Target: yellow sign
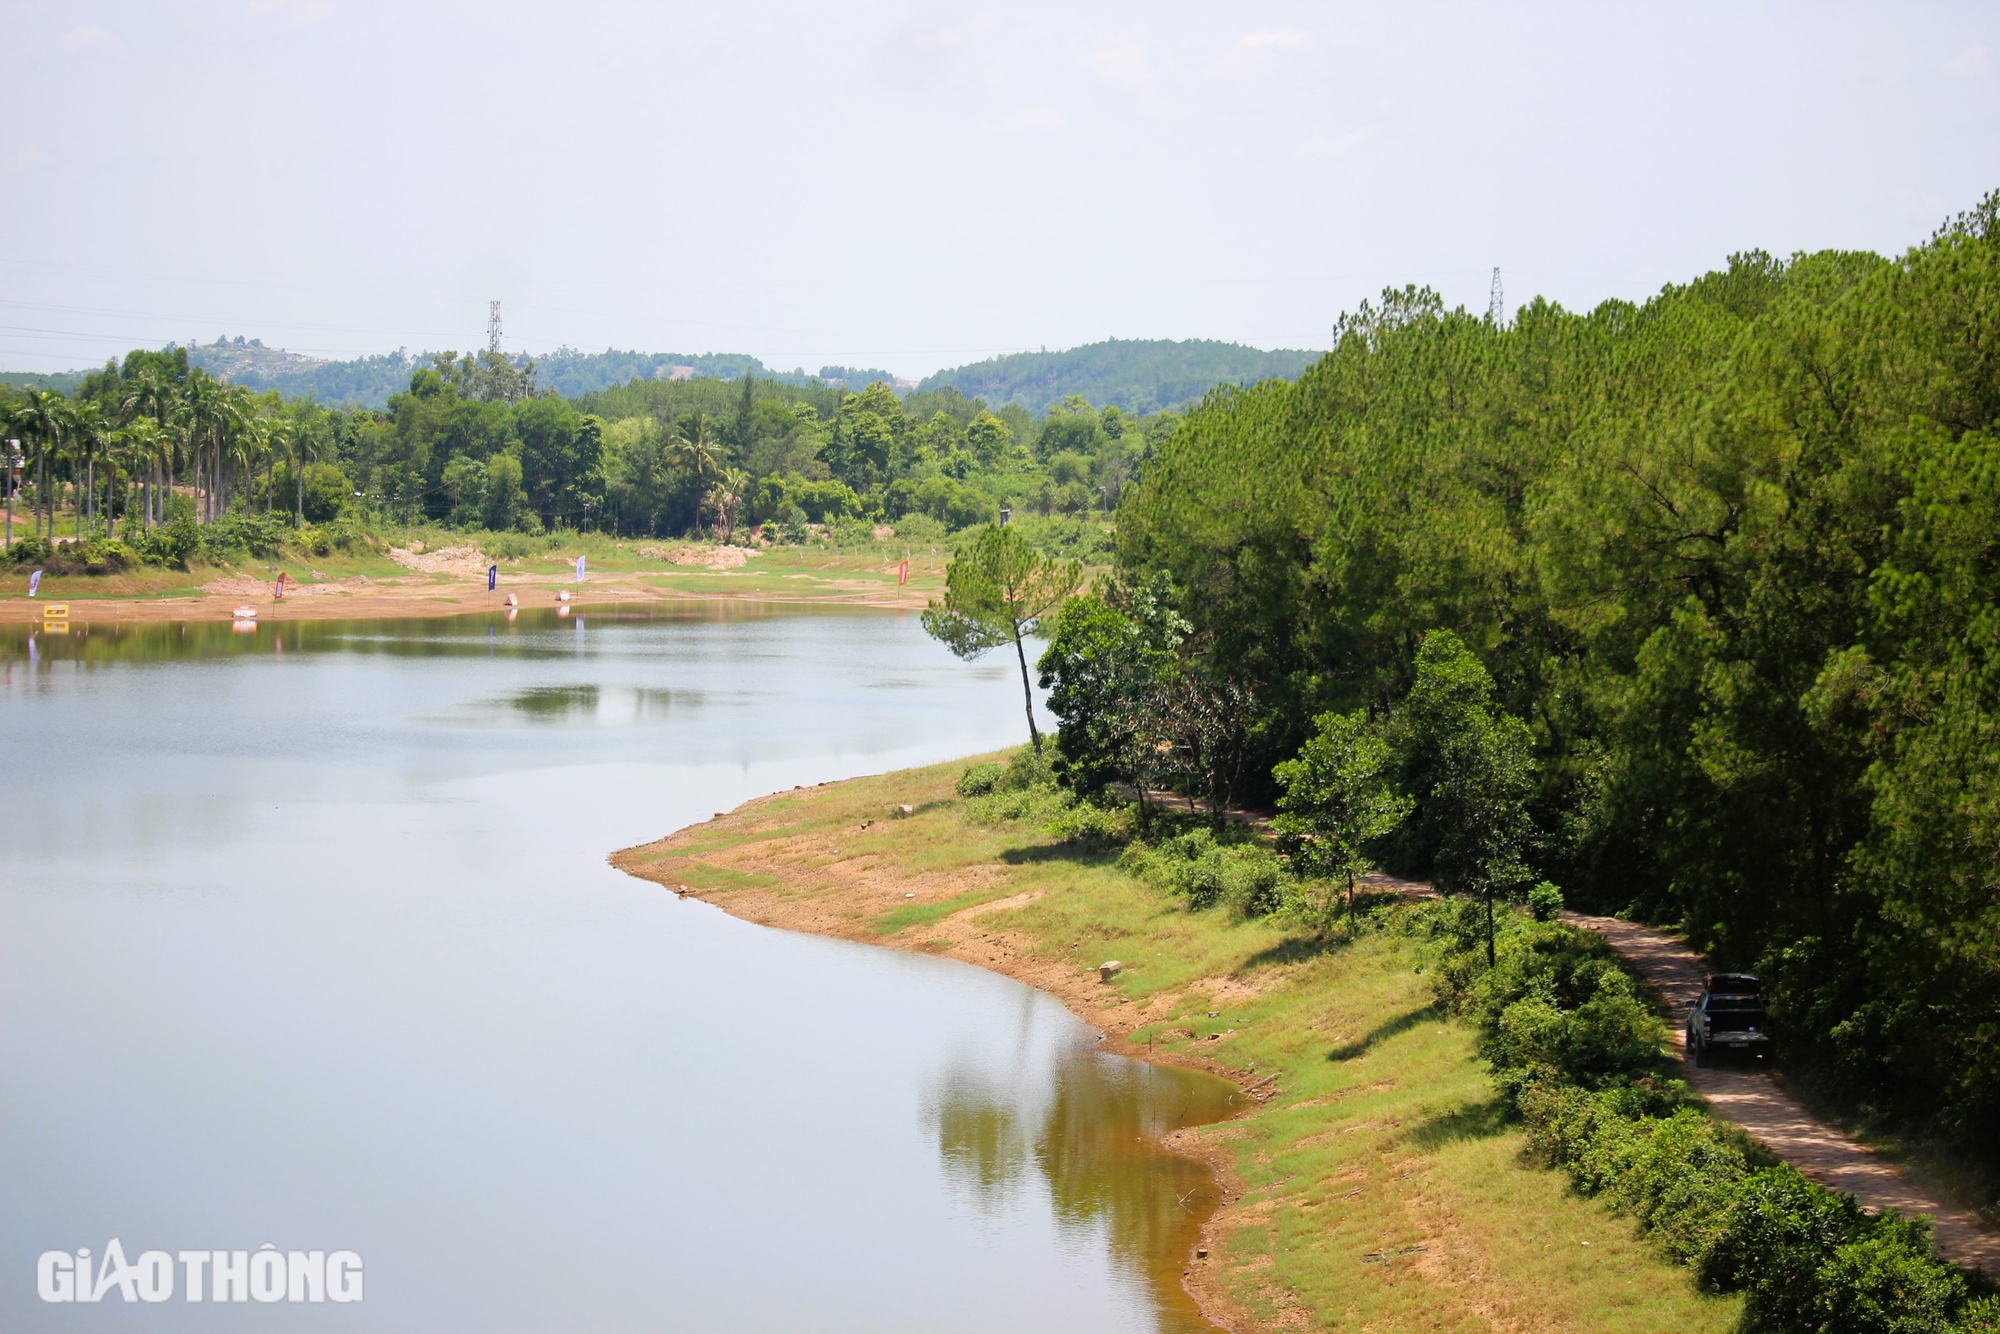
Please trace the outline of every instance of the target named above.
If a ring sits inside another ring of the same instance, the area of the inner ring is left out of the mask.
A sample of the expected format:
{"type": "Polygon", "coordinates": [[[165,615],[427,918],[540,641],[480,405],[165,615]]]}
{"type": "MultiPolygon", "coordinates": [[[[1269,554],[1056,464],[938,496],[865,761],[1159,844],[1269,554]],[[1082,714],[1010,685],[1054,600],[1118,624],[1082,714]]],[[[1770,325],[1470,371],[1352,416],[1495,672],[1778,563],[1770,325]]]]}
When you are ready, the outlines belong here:
{"type": "Polygon", "coordinates": [[[48,603],[43,606],[42,611],[43,618],[67,618],[69,614],[69,607],[67,603],[48,603]]]}

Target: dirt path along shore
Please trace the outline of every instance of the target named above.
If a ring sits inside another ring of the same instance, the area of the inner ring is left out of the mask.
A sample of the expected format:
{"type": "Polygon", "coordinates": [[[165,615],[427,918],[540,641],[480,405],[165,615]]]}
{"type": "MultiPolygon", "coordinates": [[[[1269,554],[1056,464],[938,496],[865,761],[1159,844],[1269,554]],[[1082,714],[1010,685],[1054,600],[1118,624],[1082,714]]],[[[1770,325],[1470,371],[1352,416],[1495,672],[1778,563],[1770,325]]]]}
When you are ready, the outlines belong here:
{"type": "Polygon", "coordinates": [[[1564,922],[1597,933],[1627,958],[1664,999],[1673,1018],[1672,1033],[1690,1084],[1721,1114],[1811,1179],[1832,1190],[1851,1194],[1871,1214],[1886,1209],[1930,1217],[1939,1252],[1956,1263],[2000,1277],[2000,1234],[1983,1226],[1975,1214],[1952,1204],[1941,1194],[1916,1184],[1886,1159],[1818,1116],[1787,1091],[1773,1071],[1715,1065],[1697,1066],[1687,1058],[1683,1018],[1700,994],[1709,969],[1703,957],[1666,932],[1619,919],[1564,912],[1564,922]]]}

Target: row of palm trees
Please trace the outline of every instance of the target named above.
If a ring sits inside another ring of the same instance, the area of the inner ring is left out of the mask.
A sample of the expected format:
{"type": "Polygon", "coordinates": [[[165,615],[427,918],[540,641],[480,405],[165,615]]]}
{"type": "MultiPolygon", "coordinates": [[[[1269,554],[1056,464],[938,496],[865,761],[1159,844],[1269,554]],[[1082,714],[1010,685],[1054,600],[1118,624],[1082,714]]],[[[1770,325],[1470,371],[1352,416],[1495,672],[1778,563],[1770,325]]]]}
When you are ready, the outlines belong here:
{"type": "MultiPolygon", "coordinates": [[[[5,417],[10,432],[33,451],[26,478],[34,487],[34,536],[53,538],[62,478],[51,487],[48,470],[68,459],[74,492],[75,536],[114,531],[114,521],[122,513],[127,533],[135,519],[147,532],[168,519],[168,499],[177,492],[177,478],[185,478],[200,524],[214,523],[240,498],[244,515],[251,514],[260,469],[265,513],[273,509],[272,481],[277,459],[285,457],[295,482],[294,521],[303,526],[303,464],[320,456],[323,439],[307,420],[259,414],[248,390],[221,382],[197,369],[179,383],[142,371],[112,406],[93,400],[73,400],[52,391],[30,391],[25,402],[5,417]]],[[[7,521],[11,540],[11,495],[7,521]]]]}

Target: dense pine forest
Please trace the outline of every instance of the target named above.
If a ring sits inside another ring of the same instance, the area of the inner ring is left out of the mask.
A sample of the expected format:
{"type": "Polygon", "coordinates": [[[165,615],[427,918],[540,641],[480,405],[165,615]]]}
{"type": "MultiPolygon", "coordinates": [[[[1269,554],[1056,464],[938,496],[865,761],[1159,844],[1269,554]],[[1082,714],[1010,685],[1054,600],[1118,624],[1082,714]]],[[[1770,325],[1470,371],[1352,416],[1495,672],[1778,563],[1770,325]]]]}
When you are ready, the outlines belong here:
{"type": "MultiPolygon", "coordinates": [[[[1394,291],[1343,321],[1336,348],[1298,380],[1215,390],[1166,441],[1118,510],[1123,612],[1139,644],[1170,588],[1182,658],[1243,715],[1241,787],[1266,800],[1326,755],[1402,766],[1416,813],[1372,844],[1385,864],[1411,875],[1451,875],[1452,833],[1426,821],[1423,764],[1449,761],[1384,744],[1373,757],[1355,739],[1381,721],[1390,741],[1422,731],[1425,707],[1481,716],[1490,688],[1495,782],[1521,780],[1528,817],[1500,888],[1517,896],[1546,880],[1577,905],[1679,925],[1720,964],[1760,969],[1772,986],[1789,1070],[1827,1098],[1995,1168],[2000,1120],[2000,257],[2000,195],[1904,255],[1751,253],[1640,304],[1614,300],[1579,314],[1538,299],[1506,324],[1445,307],[1427,290],[1394,291]]],[[[1072,658],[1044,662],[1060,691],[1108,633],[1079,615],[1072,658]]]]}

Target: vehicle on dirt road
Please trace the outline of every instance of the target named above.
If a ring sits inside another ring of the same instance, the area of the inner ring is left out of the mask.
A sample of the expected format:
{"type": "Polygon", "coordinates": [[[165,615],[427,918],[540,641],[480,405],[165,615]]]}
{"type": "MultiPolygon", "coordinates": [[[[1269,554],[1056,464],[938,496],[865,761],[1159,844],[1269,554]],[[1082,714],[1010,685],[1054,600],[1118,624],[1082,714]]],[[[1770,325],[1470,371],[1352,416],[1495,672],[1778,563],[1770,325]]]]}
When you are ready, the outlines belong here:
{"type": "Polygon", "coordinates": [[[1702,994],[1690,1008],[1686,1029],[1686,1049],[1695,1066],[1707,1066],[1714,1054],[1734,1052],[1769,1060],[1775,1049],[1759,977],[1746,974],[1709,974],[1702,994]]]}

